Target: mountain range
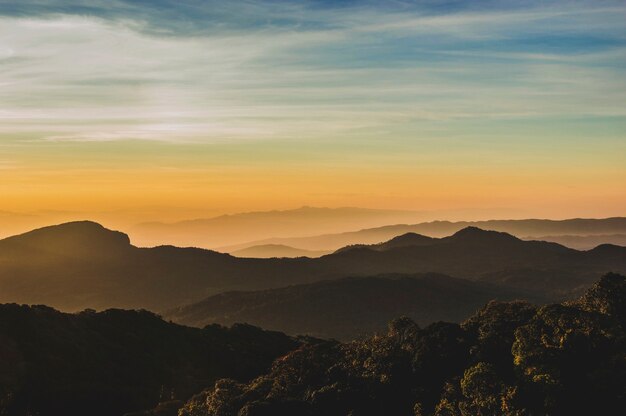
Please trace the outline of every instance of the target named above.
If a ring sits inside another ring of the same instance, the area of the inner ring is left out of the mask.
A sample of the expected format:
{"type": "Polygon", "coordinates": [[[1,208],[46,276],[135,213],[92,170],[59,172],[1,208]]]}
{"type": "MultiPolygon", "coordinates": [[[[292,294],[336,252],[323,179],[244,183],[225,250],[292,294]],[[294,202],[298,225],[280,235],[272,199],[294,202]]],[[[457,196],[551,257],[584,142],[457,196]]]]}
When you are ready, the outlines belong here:
{"type": "MultiPolygon", "coordinates": [[[[583,250],[591,249],[603,243],[626,245],[626,218],[622,217],[600,219],[577,219],[557,220],[535,219],[513,220],[465,221],[452,222],[448,221],[436,221],[413,224],[397,224],[340,233],[320,234],[302,237],[278,238],[271,238],[215,248],[219,251],[235,254],[246,248],[268,245],[280,245],[305,250],[332,252],[345,246],[357,244],[372,244],[386,241],[396,236],[407,233],[416,233],[433,237],[444,237],[470,226],[483,229],[509,233],[525,240],[539,240],[559,243],[568,247],[583,250]]],[[[277,257],[290,257],[288,251],[277,253],[277,257]]]]}
{"type": "Polygon", "coordinates": [[[224,291],[269,289],[333,279],[384,274],[442,273],[453,277],[494,284],[510,290],[534,293],[550,299],[561,299],[584,290],[597,276],[609,271],[622,272],[626,270],[626,247],[603,245],[588,251],[578,251],[553,243],[521,240],[508,234],[469,227],[443,238],[431,238],[415,234],[399,236],[382,245],[347,247],[321,258],[271,259],[239,258],[209,250],[168,246],[141,248],[132,245],[127,235],[107,229],[96,223],[85,221],[46,227],[0,241],[0,302],[13,302],[35,304],[45,303],[63,310],[74,311],[89,308],[102,309],[110,307],[139,308],[161,311],[197,302],[224,291]]]}
{"type": "Polygon", "coordinates": [[[351,207],[329,208],[304,206],[298,209],[265,211],[231,214],[214,217],[188,220],[171,223],[149,222],[139,224],[129,229],[133,242],[141,246],[151,246],[165,244],[211,248],[244,243],[248,241],[273,237],[295,237],[380,226],[390,224],[419,221],[425,218],[424,213],[415,211],[372,209],[351,207]]]}
{"type": "Polygon", "coordinates": [[[411,211],[349,207],[331,208],[305,206],[295,209],[248,212],[231,214],[173,222],[144,222],[128,228],[131,239],[135,245],[146,247],[165,244],[200,247],[242,256],[259,257],[295,257],[300,255],[319,256],[350,244],[381,242],[409,231],[434,237],[444,237],[469,226],[509,233],[524,239],[536,239],[558,242],[579,249],[589,249],[598,244],[594,236],[603,235],[603,243],[620,243],[626,240],[626,218],[548,220],[542,219],[467,221],[430,221],[435,214],[423,211],[411,211]],[[252,252],[234,253],[257,245],[252,252]],[[306,253],[299,250],[311,250],[319,253],[306,253]],[[281,250],[277,245],[288,246],[281,250]]]}
{"type": "Polygon", "coordinates": [[[215,295],[197,303],[165,312],[164,317],[180,324],[201,327],[211,323],[226,325],[242,322],[294,335],[305,334],[323,338],[349,340],[386,330],[388,322],[400,316],[407,316],[422,326],[437,321],[461,322],[491,300],[512,300],[521,297],[541,302],[543,300],[524,293],[481,282],[474,282],[438,274],[418,275],[391,275],[345,278],[265,290],[228,292],[215,295]]]}

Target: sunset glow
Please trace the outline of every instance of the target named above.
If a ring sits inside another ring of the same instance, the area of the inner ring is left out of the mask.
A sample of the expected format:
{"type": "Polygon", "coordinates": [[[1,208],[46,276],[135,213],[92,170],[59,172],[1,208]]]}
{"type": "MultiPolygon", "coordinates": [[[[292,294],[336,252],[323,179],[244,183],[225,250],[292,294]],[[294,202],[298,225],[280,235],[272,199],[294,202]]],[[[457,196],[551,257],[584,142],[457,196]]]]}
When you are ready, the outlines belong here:
{"type": "Polygon", "coordinates": [[[147,220],[169,221],[235,212],[315,206],[355,206],[441,212],[440,218],[605,217],[623,214],[626,207],[626,23],[624,2],[526,2],[524,8],[481,2],[440,2],[395,3],[357,2],[188,2],[171,10],[169,2],[90,2],[90,7],[63,0],[42,3],[28,0],[0,7],[0,225],[45,223],[49,219],[95,218],[122,225],[147,220]]]}

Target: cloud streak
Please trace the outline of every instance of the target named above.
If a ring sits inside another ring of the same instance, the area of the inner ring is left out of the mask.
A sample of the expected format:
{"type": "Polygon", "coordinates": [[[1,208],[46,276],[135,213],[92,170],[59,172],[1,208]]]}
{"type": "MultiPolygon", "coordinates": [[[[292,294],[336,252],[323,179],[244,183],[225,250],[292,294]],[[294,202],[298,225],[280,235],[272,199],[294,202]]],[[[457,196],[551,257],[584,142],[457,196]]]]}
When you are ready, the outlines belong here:
{"type": "Polygon", "coordinates": [[[189,1],[177,6],[171,2],[26,1],[0,7],[0,140],[15,134],[52,141],[79,141],[154,140],[175,142],[258,139],[335,139],[365,135],[378,138],[421,137],[414,124],[422,122],[422,131],[439,128],[437,122],[466,120],[486,122],[496,119],[543,119],[553,117],[624,117],[626,43],[624,26],[626,7],[617,2],[535,4],[522,8],[493,8],[493,2],[479,2],[470,11],[451,2],[445,7],[427,1],[385,9],[366,2],[325,3],[241,2],[211,2],[189,1]]]}

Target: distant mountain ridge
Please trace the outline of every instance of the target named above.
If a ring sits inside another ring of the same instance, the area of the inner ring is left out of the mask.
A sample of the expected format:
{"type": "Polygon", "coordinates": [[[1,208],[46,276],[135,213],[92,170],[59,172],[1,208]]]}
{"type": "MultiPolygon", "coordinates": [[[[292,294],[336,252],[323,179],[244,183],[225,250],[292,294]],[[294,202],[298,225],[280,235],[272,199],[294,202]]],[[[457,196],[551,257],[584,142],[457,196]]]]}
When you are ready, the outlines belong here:
{"type": "Polygon", "coordinates": [[[433,237],[441,237],[450,235],[464,228],[473,226],[481,229],[505,232],[523,239],[534,240],[542,240],[563,243],[568,243],[576,236],[578,241],[570,248],[585,249],[590,249],[601,243],[618,243],[624,241],[618,236],[626,234],[626,217],[615,217],[602,219],[581,219],[551,220],[537,219],[515,220],[463,221],[456,222],[446,221],[435,221],[416,224],[397,224],[340,233],[314,235],[307,237],[285,238],[274,238],[252,241],[242,244],[217,248],[218,251],[229,252],[242,249],[250,246],[266,244],[280,244],[310,250],[336,250],[345,246],[359,244],[373,244],[386,241],[396,236],[408,233],[413,233],[433,237]],[[613,235],[618,237],[609,237],[604,241],[600,241],[592,236],[613,235]],[[585,243],[584,237],[589,237],[590,243],[585,243]]]}
{"type": "Polygon", "coordinates": [[[164,244],[210,248],[243,243],[247,241],[272,237],[285,237],[300,236],[379,226],[391,223],[418,221],[424,218],[422,212],[397,210],[373,209],[352,207],[326,208],[304,206],[296,209],[251,212],[223,215],[217,217],[188,220],[171,223],[150,222],[136,225],[129,230],[134,242],[141,246],[152,246],[164,244]]]}
{"type": "Polygon", "coordinates": [[[626,234],[594,234],[590,235],[557,235],[535,236],[527,236],[522,238],[526,240],[537,240],[553,242],[572,248],[579,250],[589,250],[603,244],[610,244],[620,246],[626,246],[626,234]]]}
{"type": "Polygon", "coordinates": [[[247,248],[229,253],[230,254],[237,257],[262,258],[282,258],[289,257],[287,258],[302,257],[318,257],[331,253],[328,251],[323,251],[305,250],[288,246],[277,244],[269,244],[265,245],[252,246],[247,248]]]}
{"type": "Polygon", "coordinates": [[[592,251],[577,251],[552,243],[520,240],[508,234],[469,228],[440,239],[417,236],[402,236],[383,245],[351,247],[319,258],[273,259],[240,258],[208,250],[167,246],[140,248],[129,244],[128,237],[91,222],[76,222],[45,228],[0,241],[0,302],[46,303],[58,308],[72,311],[88,308],[124,307],[163,310],[198,301],[218,293],[231,290],[258,290],[346,277],[396,273],[406,274],[425,273],[440,273],[455,277],[494,283],[515,290],[543,292],[557,300],[585,289],[598,275],[609,271],[622,272],[626,270],[626,247],[602,246],[592,251]],[[407,245],[407,240],[420,243],[407,245]]]}

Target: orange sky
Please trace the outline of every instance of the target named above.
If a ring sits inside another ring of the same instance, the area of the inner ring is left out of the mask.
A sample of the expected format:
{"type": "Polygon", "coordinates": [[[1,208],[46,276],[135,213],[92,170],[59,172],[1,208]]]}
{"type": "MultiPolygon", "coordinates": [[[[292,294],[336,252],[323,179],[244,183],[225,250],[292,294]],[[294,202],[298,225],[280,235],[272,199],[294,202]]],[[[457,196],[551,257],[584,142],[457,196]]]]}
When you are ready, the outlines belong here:
{"type": "Polygon", "coordinates": [[[90,218],[124,229],[142,221],[171,221],[229,213],[310,206],[329,207],[352,206],[427,211],[430,218],[448,219],[609,217],[626,215],[626,56],[624,3],[610,2],[579,2],[558,8],[543,2],[495,5],[453,3],[437,8],[426,2],[337,7],[332,3],[310,8],[305,2],[283,7],[270,2],[234,6],[227,2],[220,9],[180,6],[178,16],[157,13],[158,5],[102,8],[42,7],[39,2],[23,2],[19,13],[0,8],[0,236],[52,222],[90,218]]]}
{"type": "Polygon", "coordinates": [[[292,162],[281,165],[269,163],[241,166],[233,164],[189,167],[179,166],[142,166],[138,167],[114,166],[110,168],[74,166],[38,168],[33,166],[15,167],[3,170],[0,186],[3,211],[36,215],[18,220],[5,213],[5,222],[32,224],[57,220],[91,218],[124,228],[138,222],[155,220],[166,221],[213,216],[224,213],[293,208],[304,205],[335,207],[354,206],[441,212],[433,216],[443,219],[521,218],[528,217],[558,218],[579,217],[603,217],[623,215],[626,200],[624,175],[610,166],[586,170],[573,167],[554,171],[544,167],[522,170],[518,167],[466,166],[423,167],[400,163],[372,166],[362,163],[338,162],[332,165],[304,161],[301,165],[292,162]]]}

